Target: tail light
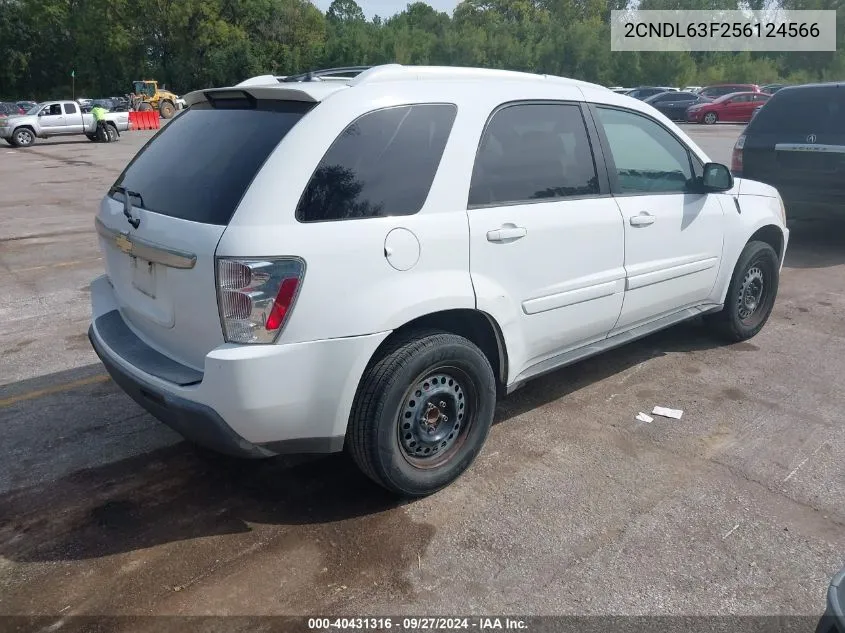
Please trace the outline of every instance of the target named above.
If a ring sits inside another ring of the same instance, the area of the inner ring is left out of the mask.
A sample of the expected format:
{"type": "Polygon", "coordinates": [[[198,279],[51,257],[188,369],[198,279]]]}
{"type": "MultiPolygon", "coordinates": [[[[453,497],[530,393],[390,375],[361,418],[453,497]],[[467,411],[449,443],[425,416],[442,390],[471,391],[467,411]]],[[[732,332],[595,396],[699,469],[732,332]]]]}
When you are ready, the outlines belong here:
{"type": "Polygon", "coordinates": [[[733,149],[731,161],[731,171],[736,176],[741,176],[743,169],[743,150],[746,137],[744,135],[740,135],[733,149]]]}
{"type": "Polygon", "coordinates": [[[226,342],[244,344],[265,344],[275,342],[287,321],[292,310],[301,285],[305,270],[304,261],[295,258],[249,259],[217,258],[217,294],[222,328],[226,342]]]}

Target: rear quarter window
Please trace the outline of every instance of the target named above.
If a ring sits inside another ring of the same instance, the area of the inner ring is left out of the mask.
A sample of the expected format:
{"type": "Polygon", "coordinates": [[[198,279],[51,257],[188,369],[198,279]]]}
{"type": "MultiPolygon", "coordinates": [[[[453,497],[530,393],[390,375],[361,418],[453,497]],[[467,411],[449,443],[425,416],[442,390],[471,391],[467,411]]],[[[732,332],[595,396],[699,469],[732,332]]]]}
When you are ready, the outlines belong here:
{"type": "Polygon", "coordinates": [[[455,104],[417,104],[375,110],[358,118],[339,135],[320,162],[305,189],[297,208],[296,217],[300,222],[318,222],[416,214],[424,204],[441,160],[457,111],[455,104]]]}
{"type": "Polygon", "coordinates": [[[290,101],[256,101],[238,99],[218,102],[220,107],[214,108],[208,103],[196,104],[176,117],[144,146],[116,181],[110,193],[117,200],[124,200],[118,186],[139,195],[132,200],[134,205],[154,212],[189,221],[227,226],[252,179],[278,144],[315,104],[290,101]]]}

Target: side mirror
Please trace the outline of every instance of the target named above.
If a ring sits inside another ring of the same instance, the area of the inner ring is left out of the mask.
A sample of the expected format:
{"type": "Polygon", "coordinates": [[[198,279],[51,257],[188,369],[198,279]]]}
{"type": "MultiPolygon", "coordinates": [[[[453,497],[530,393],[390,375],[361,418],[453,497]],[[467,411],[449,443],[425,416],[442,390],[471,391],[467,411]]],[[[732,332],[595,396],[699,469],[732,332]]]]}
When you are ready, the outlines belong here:
{"type": "Polygon", "coordinates": [[[702,187],[705,192],[721,192],[729,190],[734,186],[734,179],[728,167],[722,164],[710,162],[704,165],[701,181],[702,187]]]}

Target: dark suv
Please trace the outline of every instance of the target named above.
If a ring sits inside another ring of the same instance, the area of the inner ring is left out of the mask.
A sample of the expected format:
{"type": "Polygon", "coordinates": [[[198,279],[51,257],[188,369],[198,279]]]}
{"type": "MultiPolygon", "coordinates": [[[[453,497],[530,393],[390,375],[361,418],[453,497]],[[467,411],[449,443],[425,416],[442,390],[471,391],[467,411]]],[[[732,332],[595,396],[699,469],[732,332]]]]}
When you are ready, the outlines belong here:
{"type": "Polygon", "coordinates": [[[845,82],[786,87],[779,90],[753,118],[737,141],[733,153],[731,168],[735,175],[764,182],[778,188],[790,215],[809,215],[816,211],[823,211],[825,216],[835,212],[845,216],[845,82]]]}

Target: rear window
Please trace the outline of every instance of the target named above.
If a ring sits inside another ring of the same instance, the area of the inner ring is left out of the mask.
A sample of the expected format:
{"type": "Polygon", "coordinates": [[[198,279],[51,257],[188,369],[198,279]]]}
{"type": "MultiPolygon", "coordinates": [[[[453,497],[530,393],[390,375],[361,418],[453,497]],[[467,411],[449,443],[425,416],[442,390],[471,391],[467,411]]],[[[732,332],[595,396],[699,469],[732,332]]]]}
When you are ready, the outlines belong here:
{"type": "Polygon", "coordinates": [[[386,108],[367,113],[349,125],[334,142],[321,161],[305,189],[297,209],[296,217],[301,223],[416,214],[424,205],[437,170],[456,115],[456,107],[452,104],[418,104],[386,108]]]}
{"type": "Polygon", "coordinates": [[[832,133],[845,134],[845,87],[819,87],[781,89],[769,99],[750,124],[748,133],[779,133],[783,134],[828,132],[832,133]]]}
{"type": "Polygon", "coordinates": [[[115,188],[122,187],[139,195],[133,198],[133,205],[168,216],[195,222],[220,225],[228,224],[240,200],[254,177],[276,146],[300,119],[313,107],[313,103],[282,101],[239,101],[219,102],[217,110],[207,103],[196,104],[175,118],[140,150],[115,183],[110,193],[116,199],[122,201],[124,196],[115,188]]]}

